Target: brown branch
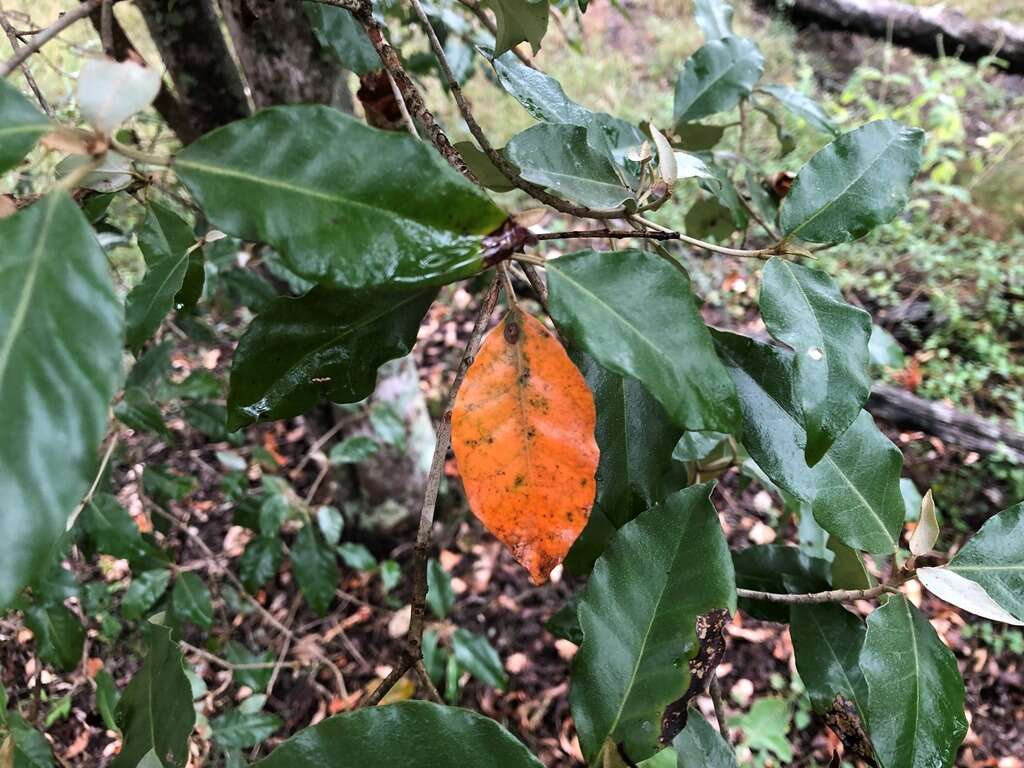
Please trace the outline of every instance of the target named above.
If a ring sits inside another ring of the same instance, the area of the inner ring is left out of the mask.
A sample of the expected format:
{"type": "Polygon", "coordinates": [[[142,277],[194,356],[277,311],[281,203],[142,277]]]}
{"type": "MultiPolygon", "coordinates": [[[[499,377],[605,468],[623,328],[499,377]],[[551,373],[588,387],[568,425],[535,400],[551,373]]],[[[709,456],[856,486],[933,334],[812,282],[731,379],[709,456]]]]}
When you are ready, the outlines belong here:
{"type": "Polygon", "coordinates": [[[437,431],[436,444],[426,482],[426,488],[414,547],[413,566],[413,591],[409,627],[406,637],[406,646],[398,662],[386,678],[367,698],[365,704],[376,705],[408,670],[414,669],[422,659],[422,637],[425,621],[427,584],[427,564],[436,503],[451,438],[452,408],[467,371],[479,349],[497,301],[501,284],[500,277],[496,274],[482,302],[474,328],[468,341],[454,380],[446,398],[437,431]]]}
{"type": "Polygon", "coordinates": [[[730,736],[724,709],[724,705],[719,682],[717,678],[717,673],[712,673],[708,688],[709,695],[713,704],[715,714],[721,737],[728,743],[730,743],[730,736]]]}
{"type": "Polygon", "coordinates": [[[766,259],[772,256],[789,253],[779,244],[766,248],[752,250],[728,248],[694,238],[674,230],[639,228],[635,230],[613,230],[605,228],[601,229],[577,230],[535,234],[537,241],[585,238],[590,239],[624,239],[639,238],[660,241],[668,241],[677,240],[712,252],[730,256],[766,259]]]}
{"type": "Polygon", "coordinates": [[[101,5],[104,0],[88,0],[74,9],[65,13],[53,24],[38,33],[0,67],[0,78],[6,78],[27,59],[44,45],[74,23],[84,18],[101,5]]]}
{"type": "Polygon", "coordinates": [[[835,590],[813,593],[803,593],[795,594],[766,592],[755,590],[736,588],[737,596],[741,598],[787,604],[816,604],[832,602],[850,602],[862,599],[872,599],[888,592],[897,593],[895,584],[887,583],[869,589],[853,590],[835,590]]]}
{"type": "MultiPolygon", "coordinates": [[[[53,120],[54,116],[52,108],[46,100],[27,63],[21,63],[20,68],[27,83],[44,112],[53,120]]],[[[9,21],[2,7],[0,7],[0,24],[3,28],[13,51],[16,55],[22,47],[14,28],[9,21]]]]}

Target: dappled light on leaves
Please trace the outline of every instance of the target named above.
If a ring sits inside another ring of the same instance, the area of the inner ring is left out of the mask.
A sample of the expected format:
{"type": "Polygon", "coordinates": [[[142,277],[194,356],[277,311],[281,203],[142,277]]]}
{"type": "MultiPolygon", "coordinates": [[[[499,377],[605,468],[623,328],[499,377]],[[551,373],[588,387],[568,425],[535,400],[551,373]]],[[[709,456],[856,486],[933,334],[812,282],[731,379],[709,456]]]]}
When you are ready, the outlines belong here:
{"type": "Polygon", "coordinates": [[[536,319],[515,308],[491,331],[469,371],[455,404],[452,420],[452,444],[472,511],[530,573],[532,580],[540,584],[563,558],[587,522],[595,495],[595,476],[599,455],[594,433],[596,415],[592,397],[581,375],[553,335],[536,319]]]}

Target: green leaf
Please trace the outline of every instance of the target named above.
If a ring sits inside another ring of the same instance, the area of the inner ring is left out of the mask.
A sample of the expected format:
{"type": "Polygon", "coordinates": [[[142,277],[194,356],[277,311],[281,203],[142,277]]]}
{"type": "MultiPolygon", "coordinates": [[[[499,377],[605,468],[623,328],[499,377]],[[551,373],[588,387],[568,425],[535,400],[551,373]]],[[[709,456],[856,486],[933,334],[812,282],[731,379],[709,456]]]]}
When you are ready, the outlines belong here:
{"type": "Polygon", "coordinates": [[[494,55],[499,57],[521,42],[529,42],[535,56],[539,51],[542,40],[547,30],[549,11],[548,0],[484,0],[486,5],[494,12],[497,26],[494,55]]]}
{"type": "Polygon", "coordinates": [[[114,416],[125,425],[136,431],[150,432],[170,438],[171,433],[164,421],[160,408],[152,399],[147,391],[138,387],[132,387],[125,390],[122,400],[114,408],[114,416]]]}
{"type": "Polygon", "coordinates": [[[120,695],[111,674],[106,669],[101,669],[95,676],[96,689],[95,693],[96,709],[100,714],[107,729],[120,733],[115,714],[120,695]]]}
{"type": "Polygon", "coordinates": [[[228,398],[229,430],[262,420],[272,420],[298,415],[310,409],[323,396],[340,403],[357,402],[368,396],[375,387],[378,367],[386,361],[406,355],[415,343],[419,326],[437,291],[430,289],[410,293],[385,289],[354,291],[318,287],[299,299],[278,298],[254,321],[240,341],[233,358],[228,398]]]}
{"type": "Polygon", "coordinates": [[[814,466],[859,415],[870,394],[871,379],[868,372],[868,343],[872,323],[868,313],[847,303],[828,274],[776,257],[765,266],[759,300],[762,315],[770,333],[795,351],[794,387],[807,437],[805,455],[808,466],[814,466]]]}
{"type": "Polygon", "coordinates": [[[275,660],[276,655],[273,651],[269,650],[256,654],[237,641],[230,641],[225,651],[225,658],[233,664],[242,665],[267,664],[268,666],[261,668],[251,668],[235,669],[233,673],[234,681],[240,686],[246,686],[255,691],[262,691],[266,689],[272,674],[272,669],[270,665],[275,660]]]}
{"type": "Polygon", "coordinates": [[[873,365],[899,369],[905,365],[905,355],[902,348],[892,334],[877,325],[872,325],[871,335],[869,339],[869,358],[873,365]]]}
{"type": "Polygon", "coordinates": [[[586,528],[574,544],[566,560],[566,567],[573,573],[587,573],[603,550],[613,532],[645,510],[664,499],[668,488],[665,477],[671,467],[673,451],[682,431],[673,424],[662,406],[634,379],[610,373],[587,355],[579,354],[576,361],[593,396],[597,415],[595,438],[600,449],[595,504],[586,528]]]}
{"type": "Polygon", "coordinates": [[[675,90],[674,121],[676,125],[730,109],[747,97],[763,73],[764,59],[757,47],[752,41],[738,36],[708,41],[686,61],[679,75],[675,90]]]}
{"type": "Polygon", "coordinates": [[[507,192],[516,188],[485,153],[481,150],[471,141],[457,142],[453,145],[482,186],[496,192],[507,192]]]}
{"type": "Polygon", "coordinates": [[[954,655],[943,643],[927,619],[904,596],[893,596],[867,618],[867,632],[860,660],[868,691],[868,726],[872,743],[884,768],[945,768],[953,765],[957,749],[967,732],[967,724],[964,714],[964,688],[954,655]]]}
{"type": "Polygon", "coordinates": [[[24,623],[33,633],[37,653],[40,659],[65,672],[71,671],[81,662],[85,636],[85,631],[77,617],[62,604],[46,606],[29,606],[24,611],[24,623]]]}
{"type": "Polygon", "coordinates": [[[381,449],[379,443],[371,437],[364,435],[354,435],[333,446],[329,454],[329,461],[333,464],[353,464],[358,463],[375,454],[381,449]]]}
{"type": "Polygon", "coordinates": [[[679,428],[728,432],[735,430],[739,413],[734,387],[715,353],[687,275],[653,255],[631,250],[604,253],[586,251],[564,256],[549,263],[550,307],[555,321],[575,346],[584,350],[608,371],[638,379],[661,404],[679,428]]]}
{"type": "Polygon", "coordinates": [[[283,549],[281,541],[276,537],[261,537],[250,541],[247,545],[239,560],[239,572],[245,588],[250,592],[256,592],[264,586],[278,571],[283,559],[283,549]]]}
{"type": "Polygon", "coordinates": [[[169,585],[172,571],[166,569],[144,571],[133,578],[124,594],[122,601],[122,615],[129,620],[139,620],[163,596],[169,585]]]}
{"type": "Polygon", "coordinates": [[[147,640],[148,648],[141,667],[125,690],[117,707],[117,720],[124,735],[121,751],[110,764],[111,768],[135,768],[151,749],[164,768],[184,768],[188,758],[188,740],[195,722],[195,710],[192,704],[191,687],[185,673],[183,657],[177,645],[173,642],[168,628],[150,623],[147,640]]]}
{"type": "Polygon", "coordinates": [[[815,154],[799,172],[781,206],[780,225],[784,235],[818,243],[845,242],[859,238],[875,227],[893,219],[906,206],[910,185],[920,168],[925,134],[919,128],[910,128],[891,120],[879,120],[844,134],[815,154]]]}
{"type": "Polygon", "coordinates": [[[212,442],[236,441],[239,436],[231,434],[227,428],[227,409],[218,403],[206,402],[192,402],[184,406],[182,413],[187,422],[212,442]]]}
{"type": "Polygon", "coordinates": [[[628,201],[635,202],[635,195],[624,183],[609,154],[593,147],[589,140],[590,132],[583,126],[559,124],[538,124],[513,137],[505,147],[506,157],[520,169],[522,177],[589,208],[596,210],[614,210],[628,201]]]}
{"type": "Polygon", "coordinates": [[[144,570],[165,568],[169,558],[154,542],[143,536],[134,520],[111,494],[95,494],[90,503],[84,509],[78,523],[97,551],[119,558],[127,559],[133,569],[144,570]]]}
{"type": "Polygon", "coordinates": [[[695,715],[688,719],[686,726],[672,742],[678,756],[677,768],[738,768],[735,755],[731,747],[713,727],[702,717],[695,715]]]}
{"type": "Polygon", "coordinates": [[[684,219],[685,231],[689,236],[704,239],[711,238],[718,241],[725,241],[737,229],[730,209],[715,199],[705,198],[696,201],[688,210],[684,219]]]}
{"type": "Polygon", "coordinates": [[[123,312],[110,280],[106,258],[84,216],[66,193],[52,193],[0,222],[0,240],[3,244],[3,278],[0,282],[0,421],[6,435],[18,438],[0,441],[0,515],[5,533],[5,550],[0,562],[0,608],[9,604],[16,594],[47,567],[52,546],[65,529],[67,519],[93,480],[98,462],[97,449],[107,428],[107,407],[121,376],[121,361],[123,312]]]}
{"type": "Polygon", "coordinates": [[[439,766],[463,766],[475,768],[543,768],[525,747],[494,720],[471,711],[420,701],[406,701],[386,706],[365,708],[327,719],[314,726],[304,729],[277,748],[268,758],[256,764],[255,768],[323,768],[327,766],[362,768],[366,766],[401,766],[405,768],[435,768],[439,766]]]}
{"type": "Polygon", "coordinates": [[[865,566],[861,554],[834,537],[830,536],[826,547],[834,553],[834,557],[831,568],[831,581],[834,589],[868,589],[875,585],[865,566]]]}
{"type": "Polygon", "coordinates": [[[507,690],[508,680],[500,657],[485,637],[473,633],[462,628],[457,628],[452,637],[453,653],[460,666],[482,682],[502,691],[507,690]]]}
{"type": "Polygon", "coordinates": [[[281,718],[270,712],[246,712],[237,707],[211,720],[212,739],[220,746],[228,749],[253,747],[268,738],[284,724],[281,718]]]}
{"type": "Polygon", "coordinates": [[[743,414],[742,442],[761,470],[781,488],[810,505],[814,517],[823,528],[850,546],[871,552],[890,553],[896,547],[904,513],[898,482],[903,455],[876,427],[870,415],[864,410],[815,467],[809,469],[804,458],[806,435],[800,423],[799,411],[793,390],[794,366],[792,353],[734,334],[714,332],[719,352],[735,381],[743,414]]]}
{"type": "Polygon", "coordinates": [[[583,636],[579,623],[577,611],[581,595],[578,593],[571,596],[562,607],[557,610],[545,623],[545,629],[557,638],[566,639],[578,646],[582,644],[583,636]]]}
{"type": "Polygon", "coordinates": [[[325,505],[319,507],[316,512],[316,518],[318,527],[322,534],[326,543],[331,546],[336,546],[340,540],[341,535],[344,529],[344,518],[339,510],[334,507],[325,505]]]}
{"type": "Polygon", "coordinates": [[[174,305],[175,297],[182,288],[189,265],[188,249],[197,241],[190,226],[174,212],[155,203],[151,203],[138,238],[147,266],[146,276],[129,292],[126,302],[126,342],[131,349],[138,350],[157,329],[174,305]]]}
{"type": "Polygon", "coordinates": [[[401,568],[397,562],[393,560],[384,560],[379,565],[379,573],[383,590],[385,594],[389,593],[398,585],[401,580],[402,576],[401,568]]]}
{"type": "MultiPolygon", "coordinates": [[[[809,556],[797,547],[781,545],[757,545],[732,553],[737,587],[772,593],[804,593],[829,590],[829,563],[825,560],[809,556]]],[[[760,620],[782,622],[789,621],[788,605],[770,602],[740,599],[740,607],[743,611],[760,620]]]]}
{"type": "MultiPolygon", "coordinates": [[[[1018,620],[1024,621],[1024,503],[1019,503],[1004,510],[989,519],[984,525],[950,561],[945,569],[978,584],[991,598],[999,606],[1018,620]]],[[[971,610],[975,609],[952,600],[956,604],[971,610]]]]}
{"type": "Polygon", "coordinates": [[[139,387],[149,391],[166,380],[171,368],[170,357],[175,345],[173,339],[167,339],[148,348],[136,361],[129,372],[124,387],[139,387]]]}
{"type": "MultiPolygon", "coordinates": [[[[6,768],[53,768],[54,764],[52,750],[49,743],[43,734],[35,729],[16,712],[10,712],[6,714],[9,733],[5,738],[0,738],[0,758],[5,759],[9,753],[13,759],[3,766],[6,768]],[[5,752],[10,749],[10,753],[5,752]]],[[[4,717],[0,715],[0,723],[4,717]]]]}
{"type": "Polygon", "coordinates": [[[634,762],[649,758],[659,747],[660,720],[667,705],[682,697],[691,679],[687,662],[699,649],[694,625],[698,616],[715,609],[735,610],[735,588],[732,564],[716,511],[709,501],[710,483],[681,490],[627,524],[618,533],[596,564],[579,606],[579,620],[585,637],[573,663],[570,701],[583,753],[590,764],[599,764],[599,756],[607,741],[620,745],[634,762]]]}
{"type": "Polygon", "coordinates": [[[841,695],[863,712],[867,703],[867,687],[858,662],[866,630],[861,619],[838,604],[824,603],[790,606],[790,630],[797,669],[816,712],[823,713],[831,709],[837,695],[841,695]]]}
{"type": "Polygon", "coordinates": [[[514,54],[510,52],[493,59],[492,63],[500,85],[507,92],[523,105],[532,116],[541,122],[583,126],[590,124],[594,113],[569,98],[558,81],[540,70],[524,65],[514,54]]]}
{"type": "Polygon", "coordinates": [[[370,409],[369,418],[370,423],[376,435],[384,444],[392,446],[401,451],[405,448],[408,427],[400,414],[389,403],[377,403],[370,409]]]}
{"type": "Polygon", "coordinates": [[[176,156],[174,169],[215,227],[240,239],[266,242],[281,254],[286,266],[304,279],[355,289],[396,283],[411,288],[439,285],[471,275],[481,269],[480,239],[500,225],[506,216],[475,186],[454,171],[432,147],[402,132],[381,132],[328,107],[308,105],[270,108],[207,134],[176,156]]]}
{"type": "Polygon", "coordinates": [[[347,9],[314,2],[303,2],[305,11],[318,42],[332,53],[345,68],[357,74],[361,74],[382,68],[381,60],[361,25],[347,9]]]}
{"type": "Polygon", "coordinates": [[[764,92],[776,99],[783,107],[793,115],[802,119],[812,128],[820,132],[836,137],[840,132],[836,124],[819,105],[810,98],[799,92],[788,87],[776,85],[766,85],[758,88],[758,92],[764,92]]]}
{"type": "Polygon", "coordinates": [[[676,132],[678,136],[675,146],[688,151],[698,151],[709,150],[717,144],[725,134],[726,126],[707,125],[696,123],[684,123],[676,126],[676,132]]]}
{"type": "Polygon", "coordinates": [[[299,532],[291,549],[292,566],[301,592],[312,609],[320,616],[324,616],[333,600],[340,576],[334,552],[318,535],[315,526],[308,521],[299,532]]]}
{"type": "Polygon", "coordinates": [[[787,738],[791,723],[791,713],[787,701],[780,698],[765,698],[755,701],[748,713],[731,719],[729,723],[742,729],[744,742],[751,750],[772,752],[784,764],[789,764],[794,758],[792,747],[787,738]]]}
{"type": "Polygon", "coordinates": [[[177,616],[193,623],[205,630],[209,630],[212,626],[213,618],[213,606],[210,591],[195,573],[189,572],[181,572],[177,578],[171,596],[172,605],[177,616]]]}
{"type": "Polygon", "coordinates": [[[428,590],[426,596],[427,605],[438,619],[445,619],[451,611],[454,604],[454,594],[452,590],[451,577],[436,559],[431,558],[427,565],[427,578],[428,590]]]}
{"type": "Polygon", "coordinates": [[[336,551],[346,565],[350,568],[360,571],[371,571],[377,567],[377,561],[375,557],[364,544],[352,542],[343,542],[337,546],[336,551]]]}
{"type": "Polygon", "coordinates": [[[22,93],[12,84],[5,80],[0,83],[0,174],[14,167],[24,158],[42,136],[52,130],[52,126],[48,119],[34,107],[22,93]]]}
{"type": "Polygon", "coordinates": [[[732,36],[732,26],[733,10],[732,6],[722,0],[694,0],[694,12],[696,21],[702,32],[706,41],[711,41],[732,36]]]}

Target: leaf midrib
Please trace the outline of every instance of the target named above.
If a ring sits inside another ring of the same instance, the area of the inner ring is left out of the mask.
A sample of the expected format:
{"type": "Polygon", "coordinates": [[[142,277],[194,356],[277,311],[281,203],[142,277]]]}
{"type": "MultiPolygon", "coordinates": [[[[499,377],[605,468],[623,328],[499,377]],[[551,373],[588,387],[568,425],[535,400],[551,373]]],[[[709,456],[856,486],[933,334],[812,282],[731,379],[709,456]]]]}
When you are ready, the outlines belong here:
{"type": "Polygon", "coordinates": [[[722,79],[733,72],[746,59],[742,58],[734,58],[727,68],[717,77],[712,80],[705,88],[701,89],[695,97],[691,99],[687,109],[682,113],[678,119],[686,119],[685,117],[699,100],[703,98],[711,88],[718,84],[722,79]]]}

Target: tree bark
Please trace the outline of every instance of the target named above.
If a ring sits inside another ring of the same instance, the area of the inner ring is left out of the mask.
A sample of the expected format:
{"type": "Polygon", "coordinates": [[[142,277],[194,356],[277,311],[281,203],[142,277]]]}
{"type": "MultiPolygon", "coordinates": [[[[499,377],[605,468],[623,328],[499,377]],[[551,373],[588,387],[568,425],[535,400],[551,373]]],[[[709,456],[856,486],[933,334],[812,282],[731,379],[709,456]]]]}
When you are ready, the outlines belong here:
{"type": "MultiPolygon", "coordinates": [[[[182,130],[190,139],[202,135],[215,128],[248,115],[250,111],[243,84],[221,31],[219,21],[210,0],[136,0],[150,33],[171,76],[179,103],[188,116],[188,125],[182,130]]],[[[187,143],[185,136],[178,134],[187,143]]]]}
{"type": "Polygon", "coordinates": [[[280,104],[321,103],[352,112],[352,105],[342,68],[319,44],[314,35],[302,3],[295,0],[220,0],[221,7],[256,108],[280,104]]]}
{"type": "Polygon", "coordinates": [[[887,385],[874,385],[866,408],[874,415],[898,427],[922,430],[948,443],[970,450],[991,454],[1002,452],[1024,463],[1024,434],[1008,425],[986,419],[977,415],[964,412],[939,402],[930,401],[919,397],[905,390],[887,385]]]}
{"type": "MultiPolygon", "coordinates": [[[[891,24],[891,38],[894,43],[930,56],[955,55],[966,61],[974,62],[997,51],[997,55],[1008,63],[1008,72],[1024,74],[1024,29],[1001,20],[976,21],[953,9],[946,9],[941,5],[934,8],[920,8],[889,0],[792,0],[784,6],[786,14],[798,26],[814,24],[825,29],[835,29],[862,34],[881,39],[888,39],[891,24]]],[[[754,0],[760,6],[774,10],[776,6],[775,0],[754,0]]]]}

